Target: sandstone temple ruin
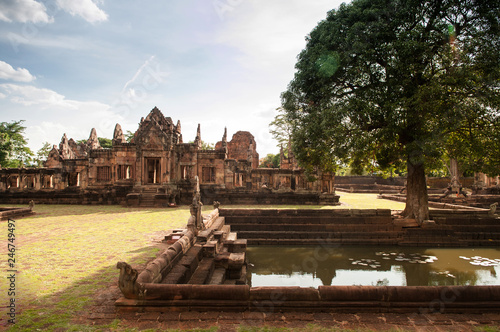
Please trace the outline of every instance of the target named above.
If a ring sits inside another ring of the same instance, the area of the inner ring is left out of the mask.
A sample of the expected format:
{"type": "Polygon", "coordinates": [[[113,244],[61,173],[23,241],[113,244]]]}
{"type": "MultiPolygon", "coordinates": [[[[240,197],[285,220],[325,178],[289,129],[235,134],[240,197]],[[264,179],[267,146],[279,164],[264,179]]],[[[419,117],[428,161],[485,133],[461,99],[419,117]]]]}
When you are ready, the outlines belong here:
{"type": "Polygon", "coordinates": [[[96,130],[92,128],[88,142],[78,144],[64,135],[58,147],[54,146],[42,168],[0,169],[0,197],[6,203],[26,203],[32,200],[38,203],[112,204],[151,206],[165,206],[177,204],[189,204],[192,197],[195,176],[199,178],[204,204],[216,200],[224,204],[338,204],[338,197],[334,193],[334,174],[317,174],[312,182],[298,166],[292,155],[286,158],[282,152],[282,169],[258,168],[259,160],[254,137],[250,132],[238,131],[228,142],[226,130],[213,150],[203,150],[202,145],[200,125],[193,143],[183,143],[180,120],[175,125],[170,117],[165,117],[156,106],[146,117],[142,118],[131,142],[127,142],[119,124],[115,128],[111,148],[102,148],[99,143],[96,130]]]}

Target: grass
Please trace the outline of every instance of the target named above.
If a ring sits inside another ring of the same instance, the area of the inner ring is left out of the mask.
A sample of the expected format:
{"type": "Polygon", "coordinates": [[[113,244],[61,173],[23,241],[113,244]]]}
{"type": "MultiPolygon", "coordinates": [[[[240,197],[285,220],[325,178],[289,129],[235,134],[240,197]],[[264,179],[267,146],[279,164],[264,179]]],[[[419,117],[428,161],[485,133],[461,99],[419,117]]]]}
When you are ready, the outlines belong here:
{"type": "MultiPolygon", "coordinates": [[[[159,249],[154,246],[153,239],[158,238],[162,231],[185,226],[189,215],[188,207],[169,209],[126,208],[119,206],[42,205],[36,205],[34,209],[37,215],[16,220],[16,285],[16,298],[17,310],[16,325],[10,327],[9,331],[41,330],[48,331],[76,331],[125,330],[117,320],[107,325],[89,327],[78,323],[78,317],[87,312],[90,306],[95,305],[96,294],[118,281],[118,271],[115,264],[119,261],[125,261],[133,265],[143,264],[155,256],[159,249]]],[[[333,208],[378,208],[403,209],[404,204],[397,202],[376,199],[376,195],[341,193],[340,201],[344,204],[333,208]]],[[[0,238],[0,269],[7,272],[7,237],[0,238]]],[[[7,284],[3,281],[0,285],[0,307],[8,303],[7,284]]],[[[331,208],[319,206],[274,206],[274,208],[331,208]]],[[[223,206],[221,207],[258,208],[263,206],[223,206]]],[[[2,223],[2,234],[7,234],[7,223],[2,223]]],[[[6,315],[2,312],[2,320],[1,324],[5,322],[6,315]]]]}
{"type": "MultiPolygon", "coordinates": [[[[146,262],[158,252],[152,241],[156,232],[185,226],[189,213],[188,207],[173,209],[153,209],[125,208],[118,206],[39,205],[35,208],[36,216],[16,220],[16,261],[17,265],[16,296],[19,315],[16,324],[11,330],[39,329],[48,330],[70,327],[72,319],[93,302],[93,297],[96,291],[117,280],[118,272],[115,266],[118,261],[124,261],[137,265],[146,262]]],[[[7,283],[0,283],[0,296],[2,304],[7,303],[7,283]]],[[[7,247],[6,241],[1,241],[2,257],[7,258],[7,247]]],[[[0,269],[7,271],[7,259],[2,259],[0,263],[0,269]]]]}
{"type": "Polygon", "coordinates": [[[292,209],[378,209],[404,210],[405,203],[389,200],[381,199],[377,199],[378,194],[361,194],[338,192],[340,199],[341,205],[333,206],[305,205],[282,205],[278,206],[274,205],[254,205],[250,206],[246,205],[235,205],[227,206],[221,205],[221,208],[245,208],[250,209],[254,208],[265,209],[275,208],[292,209]]]}

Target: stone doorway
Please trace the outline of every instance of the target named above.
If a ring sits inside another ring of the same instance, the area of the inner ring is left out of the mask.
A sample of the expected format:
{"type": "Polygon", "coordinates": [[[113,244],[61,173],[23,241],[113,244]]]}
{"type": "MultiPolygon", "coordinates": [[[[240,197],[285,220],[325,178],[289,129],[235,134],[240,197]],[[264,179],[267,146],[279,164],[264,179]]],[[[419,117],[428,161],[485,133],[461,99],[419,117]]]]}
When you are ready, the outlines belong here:
{"type": "Polygon", "coordinates": [[[160,158],[146,158],[145,161],[146,166],[145,169],[146,173],[145,176],[146,180],[146,184],[159,184],[160,182],[160,176],[161,172],[160,165],[160,158]]]}

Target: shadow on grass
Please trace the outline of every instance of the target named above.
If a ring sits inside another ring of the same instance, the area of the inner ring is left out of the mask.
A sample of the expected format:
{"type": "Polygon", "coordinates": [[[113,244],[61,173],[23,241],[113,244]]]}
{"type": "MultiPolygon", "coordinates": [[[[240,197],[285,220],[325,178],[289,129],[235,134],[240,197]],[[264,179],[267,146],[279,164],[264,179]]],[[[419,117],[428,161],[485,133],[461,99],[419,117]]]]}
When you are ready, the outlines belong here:
{"type": "MultiPolygon", "coordinates": [[[[181,206],[174,208],[164,208],[142,207],[125,207],[118,205],[78,205],[56,204],[40,204],[35,206],[33,210],[35,214],[30,216],[22,217],[23,218],[41,218],[49,216],[53,217],[60,216],[82,215],[99,214],[109,214],[135,212],[148,213],[169,212],[173,212],[183,210],[188,210],[190,206],[181,206]]],[[[0,204],[0,207],[28,207],[27,205],[5,204],[0,204]]]]}
{"type": "MultiPolygon", "coordinates": [[[[115,301],[122,295],[118,287],[119,271],[114,264],[101,269],[96,273],[78,280],[63,290],[30,302],[21,304],[15,319],[15,324],[6,324],[7,331],[101,331],[105,330],[126,331],[134,331],[120,325],[120,321],[115,318],[115,301]],[[92,318],[101,318],[96,320],[92,318]]],[[[155,258],[159,251],[157,247],[151,246],[130,252],[137,253],[129,262],[132,266],[142,270],[147,262],[155,258]]]]}

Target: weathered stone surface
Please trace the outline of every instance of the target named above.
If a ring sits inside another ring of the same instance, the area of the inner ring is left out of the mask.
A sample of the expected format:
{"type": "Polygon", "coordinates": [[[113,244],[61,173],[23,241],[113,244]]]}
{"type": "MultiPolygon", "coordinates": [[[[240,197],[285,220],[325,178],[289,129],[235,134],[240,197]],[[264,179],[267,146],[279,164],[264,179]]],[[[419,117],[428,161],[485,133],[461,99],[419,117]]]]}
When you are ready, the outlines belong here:
{"type": "Polygon", "coordinates": [[[126,143],[126,139],[124,135],[123,131],[120,125],[118,124],[116,124],[114,131],[112,142],[113,145],[118,144],[126,143]]]}
{"type": "MultiPolygon", "coordinates": [[[[259,158],[254,137],[248,132],[236,132],[228,143],[226,129],[222,140],[215,149],[201,150],[201,125],[198,126],[194,143],[183,143],[180,120],[175,126],[170,117],[165,117],[156,106],[141,122],[130,143],[126,142],[121,126],[116,124],[110,149],[104,149],[100,146],[96,130],[93,128],[86,143],[78,144],[64,135],[59,146],[53,149],[44,165],[55,173],[48,175],[45,168],[33,169],[30,178],[23,178],[23,169],[0,169],[0,199],[6,203],[23,203],[32,199],[41,203],[71,203],[116,204],[167,207],[190,203],[190,197],[196,176],[200,181],[203,204],[211,204],[215,201],[225,204],[232,203],[258,204],[265,203],[292,204],[338,204],[338,196],[332,195],[333,174],[322,174],[318,181],[309,182],[302,169],[276,169],[270,170],[258,169],[259,158]],[[46,194],[48,189],[56,196],[56,200],[46,194]],[[75,196],[68,196],[66,190],[75,191],[75,196]],[[15,195],[8,191],[17,187],[15,195]]],[[[211,222],[215,218],[209,218],[206,227],[211,222]]]]}

